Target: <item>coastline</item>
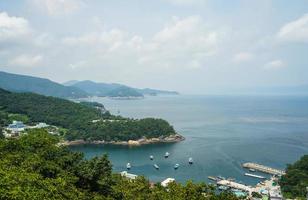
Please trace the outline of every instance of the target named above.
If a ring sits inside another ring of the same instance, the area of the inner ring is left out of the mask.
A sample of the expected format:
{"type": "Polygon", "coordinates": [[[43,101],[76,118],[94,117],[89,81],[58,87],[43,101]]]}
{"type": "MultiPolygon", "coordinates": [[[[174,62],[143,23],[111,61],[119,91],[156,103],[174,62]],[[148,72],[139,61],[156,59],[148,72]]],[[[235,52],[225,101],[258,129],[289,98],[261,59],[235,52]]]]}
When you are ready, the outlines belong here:
{"type": "Polygon", "coordinates": [[[165,137],[153,138],[148,138],[150,139],[144,138],[138,139],[138,140],[118,141],[110,141],[98,140],[88,141],[80,139],[81,140],[63,141],[58,143],[59,146],[73,146],[77,145],[94,144],[94,145],[101,144],[123,145],[132,146],[137,146],[150,144],[161,143],[174,143],[179,142],[185,140],[185,139],[186,138],[179,134],[173,134],[175,135],[170,135],[165,137]]]}

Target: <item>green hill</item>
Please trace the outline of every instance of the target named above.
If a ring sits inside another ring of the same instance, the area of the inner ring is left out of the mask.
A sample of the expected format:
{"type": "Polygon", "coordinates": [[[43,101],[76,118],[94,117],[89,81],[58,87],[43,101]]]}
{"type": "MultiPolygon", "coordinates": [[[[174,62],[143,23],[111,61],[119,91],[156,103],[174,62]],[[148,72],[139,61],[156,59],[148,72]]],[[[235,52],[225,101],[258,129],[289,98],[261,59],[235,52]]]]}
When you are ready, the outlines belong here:
{"type": "Polygon", "coordinates": [[[75,87],[69,86],[65,86],[47,79],[29,76],[13,74],[12,73],[0,72],[0,87],[7,90],[15,92],[31,92],[40,94],[48,96],[51,96],[65,98],[75,98],[86,97],[88,94],[80,89],[75,87]]]}
{"type": "Polygon", "coordinates": [[[69,81],[63,84],[69,86],[73,86],[83,90],[92,95],[101,96],[122,97],[141,97],[144,95],[161,95],[159,94],[168,95],[178,95],[179,93],[174,91],[170,91],[158,90],[147,88],[141,89],[135,88],[120,84],[114,83],[108,84],[110,83],[99,83],[87,80],[83,81],[79,81],[73,80],[74,81],[69,81]]]}
{"type": "Polygon", "coordinates": [[[91,105],[83,103],[77,103],[67,100],[30,93],[15,93],[0,89],[0,110],[10,113],[21,114],[28,116],[29,120],[35,122],[43,122],[68,129],[68,133],[64,137],[69,140],[82,139],[91,141],[94,140],[117,141],[126,141],[130,139],[139,139],[144,136],[150,138],[154,137],[167,136],[176,133],[173,128],[167,121],[160,119],[147,118],[138,120],[130,119],[112,115],[108,112],[102,112],[103,107],[99,104],[95,104],[91,105]],[[92,120],[97,120],[97,122],[93,124],[92,120]]]}

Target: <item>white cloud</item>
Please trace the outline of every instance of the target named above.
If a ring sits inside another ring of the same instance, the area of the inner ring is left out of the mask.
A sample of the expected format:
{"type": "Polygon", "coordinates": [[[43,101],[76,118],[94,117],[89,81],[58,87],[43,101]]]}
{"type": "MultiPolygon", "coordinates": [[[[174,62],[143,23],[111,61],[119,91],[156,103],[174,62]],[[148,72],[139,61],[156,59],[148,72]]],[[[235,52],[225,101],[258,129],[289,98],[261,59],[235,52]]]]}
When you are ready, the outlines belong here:
{"type": "Polygon", "coordinates": [[[308,42],[308,13],[299,18],[294,21],[288,23],[283,26],[278,33],[278,38],[284,41],[299,42],[308,42]]]}
{"type": "Polygon", "coordinates": [[[247,52],[240,52],[233,56],[233,62],[234,62],[238,63],[251,61],[254,57],[255,56],[251,53],[247,52]]]}
{"type": "Polygon", "coordinates": [[[10,16],[5,12],[1,12],[0,15],[0,41],[3,41],[9,39],[15,39],[21,36],[24,36],[31,32],[28,21],[25,19],[21,17],[10,16]]]}
{"type": "Polygon", "coordinates": [[[14,58],[9,61],[9,65],[13,66],[30,67],[34,67],[41,63],[43,59],[43,56],[41,55],[30,55],[24,54],[19,56],[18,56],[14,58]]]}
{"type": "Polygon", "coordinates": [[[68,47],[68,48],[82,45],[86,45],[86,48],[96,52],[90,54],[96,57],[91,59],[100,59],[100,63],[104,59],[108,59],[113,66],[118,62],[120,57],[123,61],[124,57],[129,60],[131,66],[148,66],[157,69],[161,68],[168,69],[180,68],[195,69],[204,66],[204,60],[213,55],[217,52],[220,35],[218,32],[210,30],[205,26],[205,24],[199,16],[192,16],[182,19],[175,17],[160,30],[151,37],[146,39],[138,35],[131,35],[123,30],[117,29],[106,30],[99,32],[94,32],[79,36],[69,37],[63,38],[62,43],[68,47]]]}
{"type": "Polygon", "coordinates": [[[278,70],[283,68],[286,67],[286,63],[281,60],[277,59],[279,60],[273,60],[265,64],[264,67],[265,70],[278,70]]]}
{"type": "Polygon", "coordinates": [[[79,0],[33,0],[33,2],[38,8],[42,9],[52,16],[63,15],[70,14],[80,9],[81,6],[84,5],[83,1],[79,0]]]}

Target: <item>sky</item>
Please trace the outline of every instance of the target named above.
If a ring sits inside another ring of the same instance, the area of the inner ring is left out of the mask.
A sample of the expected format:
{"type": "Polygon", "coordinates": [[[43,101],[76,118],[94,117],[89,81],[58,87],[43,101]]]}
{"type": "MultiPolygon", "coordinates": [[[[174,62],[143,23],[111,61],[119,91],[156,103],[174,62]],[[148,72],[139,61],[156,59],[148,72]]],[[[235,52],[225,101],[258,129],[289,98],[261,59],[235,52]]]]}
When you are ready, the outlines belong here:
{"type": "Polygon", "coordinates": [[[142,88],[147,87],[177,91],[189,94],[207,94],[232,91],[243,88],[287,86],[308,84],[308,0],[302,0],[175,0],[115,0],[111,1],[103,0],[0,0],[0,71],[43,77],[59,82],[71,80],[91,80],[99,82],[120,83],[142,88]]]}

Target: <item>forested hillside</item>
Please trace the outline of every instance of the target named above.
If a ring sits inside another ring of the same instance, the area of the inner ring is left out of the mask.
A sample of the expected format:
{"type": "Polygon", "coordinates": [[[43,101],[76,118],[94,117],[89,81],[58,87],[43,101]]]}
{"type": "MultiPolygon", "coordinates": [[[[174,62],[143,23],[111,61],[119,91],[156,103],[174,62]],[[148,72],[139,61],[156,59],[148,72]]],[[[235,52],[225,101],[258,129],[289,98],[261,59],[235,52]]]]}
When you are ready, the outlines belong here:
{"type": "Polygon", "coordinates": [[[1,110],[10,113],[14,113],[26,115],[33,122],[45,122],[49,124],[65,128],[69,130],[65,136],[66,139],[71,140],[79,139],[90,140],[120,141],[132,139],[139,139],[144,136],[149,138],[163,136],[167,136],[175,133],[175,131],[166,120],[149,118],[140,120],[130,119],[112,115],[108,112],[102,112],[102,110],[88,105],[77,103],[71,101],[53,97],[48,97],[41,95],[30,93],[16,93],[10,92],[0,89],[0,106],[1,110]],[[97,120],[94,124],[93,120],[97,120]]]}
{"type": "Polygon", "coordinates": [[[36,77],[14,74],[4,72],[0,72],[0,88],[15,92],[31,92],[48,96],[51,96],[65,98],[77,98],[86,97],[88,94],[80,89],[75,87],[61,85],[61,84],[45,79],[36,77]]]}
{"type": "Polygon", "coordinates": [[[308,184],[308,155],[304,155],[301,159],[293,164],[287,166],[286,175],[282,176],[281,180],[280,181],[281,188],[284,193],[285,197],[294,199],[296,197],[305,199],[304,198],[306,197],[308,184]]]}
{"type": "Polygon", "coordinates": [[[149,181],[143,177],[139,177],[135,180],[129,180],[118,175],[112,173],[112,165],[106,155],[86,160],[81,153],[75,153],[70,151],[66,148],[57,146],[58,138],[50,135],[43,130],[33,129],[28,134],[23,136],[18,139],[0,139],[0,199],[10,200],[29,199],[34,200],[51,199],[56,200],[60,199],[103,200],[186,200],[236,200],[237,198],[231,194],[227,193],[215,194],[214,187],[204,184],[196,184],[189,182],[185,185],[174,183],[169,184],[167,189],[157,184],[151,188],[149,181]]]}

